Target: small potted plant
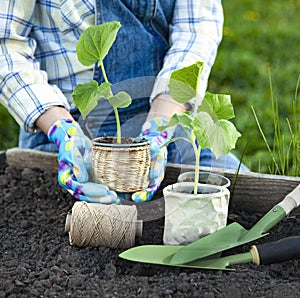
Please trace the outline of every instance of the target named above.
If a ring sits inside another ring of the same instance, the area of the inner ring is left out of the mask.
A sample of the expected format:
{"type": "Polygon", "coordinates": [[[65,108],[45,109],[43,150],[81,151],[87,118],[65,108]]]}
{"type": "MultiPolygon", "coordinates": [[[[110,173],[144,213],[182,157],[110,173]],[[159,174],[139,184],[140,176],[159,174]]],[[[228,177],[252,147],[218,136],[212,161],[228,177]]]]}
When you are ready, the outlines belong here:
{"type": "Polygon", "coordinates": [[[101,70],[105,81],[100,84],[94,80],[79,84],[75,88],[72,94],[75,103],[81,113],[83,120],[96,107],[100,98],[108,100],[112,107],[115,115],[117,130],[117,138],[106,136],[99,138],[93,139],[92,163],[94,178],[95,182],[103,183],[113,190],[120,192],[133,192],[141,190],[149,186],[150,155],[150,145],[147,140],[139,138],[122,137],[118,109],[127,107],[131,104],[132,100],[129,94],[123,91],[113,94],[111,86],[112,86],[107,77],[103,62],[114,42],[117,36],[118,31],[121,26],[119,22],[114,21],[90,27],[83,32],[78,41],[76,46],[76,50],[79,62],[85,66],[97,64],[101,70]]]}
{"type": "MultiPolygon", "coordinates": [[[[198,93],[201,75],[203,68],[203,62],[197,62],[190,66],[174,71],[171,76],[169,84],[170,92],[174,100],[180,103],[186,103],[194,98],[194,106],[193,110],[182,113],[177,113],[173,115],[167,125],[161,128],[164,129],[170,126],[181,125],[186,134],[186,138],[180,138],[191,143],[194,149],[195,157],[195,167],[194,178],[192,182],[179,182],[165,187],[163,191],[165,202],[165,218],[164,243],[168,245],[182,245],[192,242],[201,237],[225,226],[227,222],[228,208],[230,193],[226,187],[199,183],[199,174],[200,154],[201,148],[209,148],[215,154],[216,158],[227,154],[234,148],[237,140],[240,136],[233,123],[228,120],[234,117],[234,112],[230,96],[223,94],[212,94],[207,91],[201,103],[198,93]]],[[[174,141],[178,138],[173,138],[170,142],[174,141]]]]}

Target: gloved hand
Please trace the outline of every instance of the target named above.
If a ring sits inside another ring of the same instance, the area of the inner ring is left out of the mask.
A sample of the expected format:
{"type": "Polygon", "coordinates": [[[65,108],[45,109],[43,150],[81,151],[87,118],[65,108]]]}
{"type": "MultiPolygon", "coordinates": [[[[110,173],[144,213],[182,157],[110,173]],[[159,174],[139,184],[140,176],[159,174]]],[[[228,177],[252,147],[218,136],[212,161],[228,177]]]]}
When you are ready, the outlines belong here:
{"type": "Polygon", "coordinates": [[[48,132],[48,138],[57,145],[59,151],[58,156],[58,183],[76,198],[82,201],[97,203],[108,203],[120,204],[120,200],[115,192],[109,190],[107,186],[91,182],[88,182],[88,173],[91,168],[91,141],[84,134],[79,125],[76,121],[67,119],[62,119],[55,122],[50,128],[48,132]]]}
{"type": "Polygon", "coordinates": [[[166,143],[171,139],[175,131],[175,127],[168,127],[165,131],[160,131],[159,127],[167,124],[166,120],[162,118],[153,118],[148,121],[146,121],[142,127],[142,132],[140,136],[150,141],[151,153],[150,180],[149,188],[137,192],[132,195],[132,200],[136,202],[143,202],[151,200],[154,195],[159,188],[162,181],[164,177],[167,160],[167,146],[162,146],[166,143]]]}

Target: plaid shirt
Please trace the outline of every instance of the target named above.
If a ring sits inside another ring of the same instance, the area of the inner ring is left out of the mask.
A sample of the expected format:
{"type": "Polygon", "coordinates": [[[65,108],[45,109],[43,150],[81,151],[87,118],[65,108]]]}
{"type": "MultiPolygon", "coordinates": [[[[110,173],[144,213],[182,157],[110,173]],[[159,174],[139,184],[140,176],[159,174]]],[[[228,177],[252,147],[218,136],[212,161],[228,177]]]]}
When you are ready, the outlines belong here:
{"type": "MultiPolygon", "coordinates": [[[[68,110],[72,101],[71,93],[77,83],[88,81],[93,77],[93,69],[82,65],[78,62],[75,50],[75,44],[83,30],[95,23],[95,13],[94,0],[43,0],[39,1],[33,0],[1,0],[0,19],[0,101],[9,111],[21,127],[27,131],[32,132],[36,129],[34,121],[51,106],[65,106],[68,110]]],[[[173,70],[192,64],[197,60],[205,62],[206,66],[203,76],[202,92],[204,93],[211,68],[216,56],[218,46],[222,37],[223,15],[221,0],[176,0],[173,17],[170,27],[170,34],[169,38],[170,48],[165,57],[164,64],[157,78],[151,97],[152,98],[159,94],[168,92],[168,78],[173,70]]]]}

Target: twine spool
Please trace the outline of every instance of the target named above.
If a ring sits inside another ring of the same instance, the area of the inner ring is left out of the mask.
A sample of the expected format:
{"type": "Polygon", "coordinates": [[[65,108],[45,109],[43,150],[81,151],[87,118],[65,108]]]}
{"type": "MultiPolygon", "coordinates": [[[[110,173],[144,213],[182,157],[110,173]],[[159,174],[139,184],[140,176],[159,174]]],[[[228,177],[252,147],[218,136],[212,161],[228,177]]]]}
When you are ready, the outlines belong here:
{"type": "Polygon", "coordinates": [[[101,143],[101,138],[94,140],[92,154],[92,165],[94,178],[95,182],[107,185],[111,189],[118,192],[135,192],[147,188],[149,184],[150,158],[150,144],[146,141],[141,143],[125,144],[105,144],[101,143]]]}
{"type": "Polygon", "coordinates": [[[121,205],[109,205],[93,203],[80,202],[76,202],[72,209],[72,213],[67,216],[65,229],[69,234],[69,241],[71,245],[78,246],[104,246],[112,248],[128,248],[134,246],[136,234],[137,235],[141,233],[141,221],[137,221],[137,210],[135,206],[121,205]]]}

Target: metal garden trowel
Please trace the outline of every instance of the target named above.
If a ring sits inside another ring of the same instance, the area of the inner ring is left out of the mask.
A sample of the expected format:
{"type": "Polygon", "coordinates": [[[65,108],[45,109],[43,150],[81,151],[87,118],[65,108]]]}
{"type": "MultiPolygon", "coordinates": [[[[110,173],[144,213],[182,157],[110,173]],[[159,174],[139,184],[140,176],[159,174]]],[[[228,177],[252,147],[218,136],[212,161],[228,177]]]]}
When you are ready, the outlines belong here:
{"type": "Polygon", "coordinates": [[[136,247],[123,252],[119,256],[122,258],[133,261],[137,261],[147,263],[188,268],[227,270],[234,270],[231,268],[226,268],[230,265],[248,263],[253,263],[257,265],[263,265],[277,263],[293,259],[300,259],[300,236],[295,236],[282,239],[276,242],[253,246],[251,248],[249,252],[233,255],[223,257],[213,256],[201,259],[195,260],[191,262],[183,264],[173,265],[170,263],[170,259],[174,253],[182,247],[176,246],[165,246],[164,249],[149,245],[143,247],[144,250],[138,249],[141,247],[136,247]]]}
{"type": "Polygon", "coordinates": [[[246,229],[236,222],[229,225],[186,246],[145,245],[132,248],[120,254],[120,257],[134,261],[168,265],[173,265],[196,268],[200,264],[200,268],[205,268],[202,262],[202,259],[212,259],[219,253],[225,250],[253,241],[262,237],[266,236],[268,231],[279,222],[294,209],[300,205],[300,186],[297,186],[294,190],[285,197],[284,200],[276,205],[266,214],[249,230],[246,229]]]}

